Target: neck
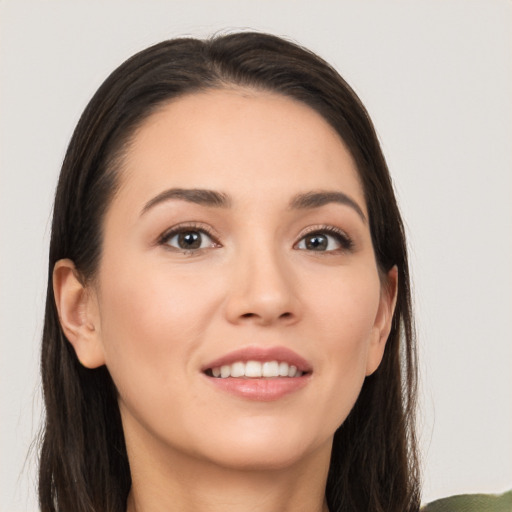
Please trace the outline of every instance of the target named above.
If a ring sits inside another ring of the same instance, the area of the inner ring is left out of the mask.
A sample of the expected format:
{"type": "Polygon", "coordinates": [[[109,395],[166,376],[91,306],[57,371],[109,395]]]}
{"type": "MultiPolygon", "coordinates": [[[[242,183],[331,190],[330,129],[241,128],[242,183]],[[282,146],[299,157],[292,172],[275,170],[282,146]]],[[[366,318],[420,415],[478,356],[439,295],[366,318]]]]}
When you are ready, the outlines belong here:
{"type": "Polygon", "coordinates": [[[132,457],[128,449],[132,478],[132,486],[127,505],[127,512],[237,512],[241,510],[257,512],[329,512],[325,501],[325,490],[331,445],[328,445],[296,462],[277,469],[253,469],[227,468],[171,450],[153,452],[147,447],[132,457]]]}

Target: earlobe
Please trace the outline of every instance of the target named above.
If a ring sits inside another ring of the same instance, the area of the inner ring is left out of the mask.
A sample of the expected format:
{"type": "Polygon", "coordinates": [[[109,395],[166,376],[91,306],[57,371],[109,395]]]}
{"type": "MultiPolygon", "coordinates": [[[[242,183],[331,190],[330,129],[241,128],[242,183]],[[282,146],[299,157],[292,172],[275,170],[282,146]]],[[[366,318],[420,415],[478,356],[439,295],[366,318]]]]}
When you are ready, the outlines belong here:
{"type": "Polygon", "coordinates": [[[379,308],[376,317],[369,349],[367,360],[366,376],[370,375],[376,371],[383,357],[386,343],[392,328],[393,316],[395,309],[397,299],[398,287],[398,269],[396,265],[391,268],[386,277],[386,281],[382,287],[379,308]]]}
{"type": "Polygon", "coordinates": [[[96,368],[105,364],[102,344],[100,336],[98,307],[96,298],[90,289],[83,284],[73,262],[68,259],[61,259],[55,264],[53,274],[53,282],[54,296],[61,326],[66,337],[73,347],[78,358],[82,365],[88,368],[96,368]]]}

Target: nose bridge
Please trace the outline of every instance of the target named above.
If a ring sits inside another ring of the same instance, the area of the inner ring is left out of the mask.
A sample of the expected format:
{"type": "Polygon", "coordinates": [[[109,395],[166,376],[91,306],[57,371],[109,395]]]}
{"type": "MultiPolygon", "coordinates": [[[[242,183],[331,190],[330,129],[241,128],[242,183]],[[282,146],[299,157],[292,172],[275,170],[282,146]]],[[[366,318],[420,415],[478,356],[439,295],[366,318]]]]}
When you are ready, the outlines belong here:
{"type": "Polygon", "coordinates": [[[268,324],[278,320],[283,321],[289,321],[298,316],[298,302],[295,293],[295,282],[292,269],[284,248],[269,236],[264,234],[259,236],[247,236],[246,243],[240,244],[236,254],[228,300],[228,314],[231,320],[235,321],[251,319],[259,324],[268,324]]]}

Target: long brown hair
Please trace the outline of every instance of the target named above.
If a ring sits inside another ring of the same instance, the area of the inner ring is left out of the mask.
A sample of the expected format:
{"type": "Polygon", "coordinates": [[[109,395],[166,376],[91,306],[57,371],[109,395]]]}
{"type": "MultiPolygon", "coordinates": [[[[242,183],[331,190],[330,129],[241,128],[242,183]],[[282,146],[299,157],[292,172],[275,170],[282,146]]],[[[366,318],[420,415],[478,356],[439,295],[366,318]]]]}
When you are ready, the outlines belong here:
{"type": "Polygon", "coordinates": [[[305,103],[322,115],[335,129],[354,157],[364,189],[374,250],[380,271],[385,273],[395,264],[398,269],[398,298],[391,331],[380,368],[365,380],[361,393],[351,413],[335,434],[326,492],[330,512],[352,511],[415,512],[419,507],[419,476],[414,422],[417,370],[405,234],[388,170],[372,122],[358,97],[334,69],[313,53],[295,44],[272,35],[246,32],[220,36],[205,40],[185,38],[161,42],[131,57],[107,78],[85,109],[72,137],[63,163],[55,198],[49,260],[47,297],[41,362],[46,419],[43,429],[39,475],[39,498],[42,512],[124,512],[131,479],[115,386],[106,367],[90,370],[81,366],[59,323],[52,287],[52,268],[60,258],[71,258],[84,281],[93,277],[97,269],[102,243],[102,223],[105,211],[118,185],[118,163],[131,137],[143,121],[166,102],[183,94],[235,85],[276,92],[305,103]]]}

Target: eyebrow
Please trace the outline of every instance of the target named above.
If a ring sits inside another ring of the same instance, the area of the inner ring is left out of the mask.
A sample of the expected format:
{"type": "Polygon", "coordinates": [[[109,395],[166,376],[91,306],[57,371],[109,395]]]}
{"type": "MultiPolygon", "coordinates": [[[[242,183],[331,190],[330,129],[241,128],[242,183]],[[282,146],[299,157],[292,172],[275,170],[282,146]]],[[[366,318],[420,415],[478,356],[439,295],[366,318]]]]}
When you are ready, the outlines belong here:
{"type": "Polygon", "coordinates": [[[146,203],[141,212],[142,215],[158,204],[171,200],[176,199],[194,203],[205,206],[223,208],[228,208],[231,204],[231,200],[226,194],[212,190],[200,189],[190,189],[174,188],[172,189],[166,190],[155,197],[146,203]]]}
{"type": "Polygon", "coordinates": [[[325,191],[315,191],[299,194],[293,197],[290,203],[290,209],[308,209],[317,208],[332,203],[336,203],[348,206],[356,212],[365,224],[367,220],[361,208],[356,201],[346,194],[338,191],[325,191]]]}
{"type": "MultiPolygon", "coordinates": [[[[141,212],[141,216],[149,210],[159,204],[171,200],[176,199],[194,203],[204,206],[220,208],[227,208],[231,207],[232,202],[230,197],[226,193],[205,189],[193,189],[173,188],[164,191],[153,198],[146,203],[141,212]]],[[[296,210],[301,210],[318,208],[333,203],[337,203],[351,207],[366,224],[367,220],[361,208],[356,201],[346,194],[338,191],[325,191],[321,190],[297,194],[291,200],[289,204],[289,209],[296,210]]]]}

